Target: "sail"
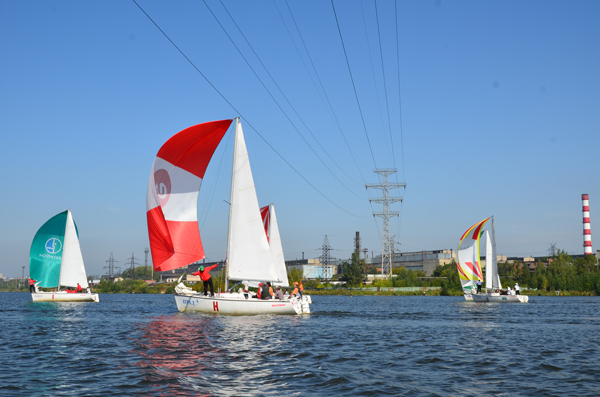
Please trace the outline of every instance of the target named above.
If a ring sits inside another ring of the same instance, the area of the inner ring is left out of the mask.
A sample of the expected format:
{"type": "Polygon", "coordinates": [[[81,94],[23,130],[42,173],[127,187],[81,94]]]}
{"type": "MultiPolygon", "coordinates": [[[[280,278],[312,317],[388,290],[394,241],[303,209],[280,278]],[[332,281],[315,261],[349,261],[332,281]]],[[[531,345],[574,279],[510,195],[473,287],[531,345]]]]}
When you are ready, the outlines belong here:
{"type": "Polygon", "coordinates": [[[492,253],[493,251],[491,271],[493,275],[492,280],[492,288],[500,290],[502,288],[498,271],[497,262],[496,247],[495,236],[494,217],[492,217],[492,226],[491,239],[492,253]]]}
{"type": "Polygon", "coordinates": [[[260,209],[265,231],[269,244],[276,272],[280,282],[274,282],[273,285],[285,287],[289,287],[289,283],[287,275],[287,271],[278,227],[277,219],[275,213],[274,205],[272,204],[260,209]]]}
{"type": "Polygon", "coordinates": [[[469,228],[463,235],[460,240],[458,248],[458,260],[457,267],[464,293],[469,293],[476,288],[477,281],[483,281],[483,277],[480,265],[480,257],[479,248],[481,231],[483,226],[490,218],[488,218],[469,228]]]}
{"type": "Polygon", "coordinates": [[[62,260],[59,285],[61,286],[76,287],[78,282],[82,288],[87,288],[88,286],[86,273],[81,251],[76,227],[70,210],[68,212],[66,222],[62,260]]]}
{"type": "Polygon", "coordinates": [[[486,260],[486,276],[485,289],[489,289],[493,288],[493,276],[494,278],[492,267],[493,269],[493,262],[492,258],[495,254],[492,248],[492,243],[489,235],[489,231],[485,229],[484,235],[485,239],[486,255],[485,254],[486,260]]]}
{"type": "Polygon", "coordinates": [[[40,287],[49,288],[57,287],[59,283],[63,252],[66,223],[68,211],[64,211],[51,218],[40,227],[33,239],[30,250],[30,262],[29,271],[30,277],[38,282],[40,287]]]}
{"type": "Polygon", "coordinates": [[[179,132],[169,139],[160,149],[153,164],[148,185],[146,202],[148,230],[153,263],[155,271],[165,271],[179,268],[200,260],[205,257],[199,232],[197,217],[197,201],[202,180],[211,158],[218,145],[231,124],[232,120],[222,120],[195,125],[179,132]]]}
{"type": "Polygon", "coordinates": [[[241,125],[237,120],[236,126],[230,201],[230,209],[228,235],[227,264],[227,278],[235,280],[262,281],[279,281],[275,271],[271,253],[264,229],[257,198],[248,155],[241,125]]]}

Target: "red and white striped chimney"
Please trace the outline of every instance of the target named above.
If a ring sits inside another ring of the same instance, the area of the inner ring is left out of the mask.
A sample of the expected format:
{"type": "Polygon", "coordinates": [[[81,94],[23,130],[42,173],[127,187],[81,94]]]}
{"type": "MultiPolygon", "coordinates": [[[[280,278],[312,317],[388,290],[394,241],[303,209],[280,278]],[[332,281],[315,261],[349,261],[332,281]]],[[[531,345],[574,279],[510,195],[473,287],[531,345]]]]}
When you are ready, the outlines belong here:
{"type": "Polygon", "coordinates": [[[582,194],[583,216],[583,227],[584,245],[583,243],[584,249],[584,254],[591,255],[592,253],[591,230],[590,227],[589,204],[589,199],[588,194],[582,194]]]}

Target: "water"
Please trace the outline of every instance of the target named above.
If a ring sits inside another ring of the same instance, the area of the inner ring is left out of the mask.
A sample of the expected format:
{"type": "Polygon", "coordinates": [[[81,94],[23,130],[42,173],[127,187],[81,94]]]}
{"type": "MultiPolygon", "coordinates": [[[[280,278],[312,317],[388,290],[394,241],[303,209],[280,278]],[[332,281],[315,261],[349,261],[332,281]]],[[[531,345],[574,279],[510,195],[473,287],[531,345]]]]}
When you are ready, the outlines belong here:
{"type": "Polygon", "coordinates": [[[313,296],[312,315],[231,317],[176,312],[173,296],[101,294],[99,303],[31,303],[29,293],[0,293],[0,395],[55,396],[116,395],[241,396],[420,395],[425,396],[546,395],[600,396],[600,297],[532,297],[529,304],[474,304],[457,297],[385,297],[313,296]]]}

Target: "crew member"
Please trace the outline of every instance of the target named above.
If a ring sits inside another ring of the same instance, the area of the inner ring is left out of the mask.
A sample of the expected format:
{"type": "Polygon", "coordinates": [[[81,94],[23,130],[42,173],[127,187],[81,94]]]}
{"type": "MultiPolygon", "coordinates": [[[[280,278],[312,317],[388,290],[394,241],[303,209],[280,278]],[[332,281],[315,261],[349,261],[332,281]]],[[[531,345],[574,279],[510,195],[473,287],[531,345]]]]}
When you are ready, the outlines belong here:
{"type": "Polygon", "coordinates": [[[514,289],[515,289],[515,293],[516,295],[520,295],[520,285],[519,287],[518,283],[516,283],[514,289]]]}
{"type": "Polygon", "coordinates": [[[279,300],[283,300],[284,299],[284,295],[283,294],[280,286],[277,286],[276,289],[276,295],[279,300]]]}
{"type": "Polygon", "coordinates": [[[301,279],[298,283],[299,294],[302,299],[304,289],[303,286],[301,279]]]}
{"type": "Polygon", "coordinates": [[[195,273],[192,274],[196,276],[199,274],[203,282],[204,290],[204,296],[207,296],[207,290],[209,286],[210,288],[211,296],[214,297],[214,288],[212,279],[210,274],[208,273],[219,264],[215,264],[215,265],[204,268],[203,266],[200,266],[199,270],[195,273]]]}
{"type": "Polygon", "coordinates": [[[272,299],[274,298],[274,294],[273,289],[270,282],[267,282],[267,284],[269,292],[269,298],[272,299]]]}
{"type": "Polygon", "coordinates": [[[82,293],[82,288],[78,282],[77,285],[77,293],[82,293]]]}
{"type": "Polygon", "coordinates": [[[31,293],[35,292],[35,282],[37,281],[31,278],[29,278],[29,282],[30,290],[31,293]]]}
{"type": "Polygon", "coordinates": [[[294,288],[291,294],[290,293],[290,297],[295,297],[298,293],[299,291],[298,286],[298,282],[294,282],[294,284],[293,282],[294,288]]]}

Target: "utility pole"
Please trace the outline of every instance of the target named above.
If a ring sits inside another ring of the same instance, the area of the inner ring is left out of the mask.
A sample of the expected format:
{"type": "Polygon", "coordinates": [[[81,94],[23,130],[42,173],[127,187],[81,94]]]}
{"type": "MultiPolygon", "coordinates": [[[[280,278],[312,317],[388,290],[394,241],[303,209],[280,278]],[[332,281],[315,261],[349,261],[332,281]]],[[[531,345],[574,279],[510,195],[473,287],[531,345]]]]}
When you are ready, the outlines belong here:
{"type": "Polygon", "coordinates": [[[108,264],[109,265],[104,267],[106,270],[108,267],[108,274],[110,280],[114,279],[114,272],[115,268],[120,269],[119,267],[115,267],[114,264],[116,262],[113,257],[113,253],[111,251],[110,258],[106,261],[108,264]]]}
{"type": "Polygon", "coordinates": [[[329,244],[327,235],[326,235],[323,242],[322,248],[322,256],[320,257],[322,266],[323,266],[324,272],[323,270],[325,280],[329,280],[331,277],[331,273],[330,275],[331,270],[330,266],[331,260],[330,251],[333,250],[329,244]]]}
{"type": "Polygon", "coordinates": [[[389,204],[397,202],[402,202],[402,197],[389,197],[389,190],[407,186],[405,183],[390,183],[388,179],[389,175],[395,173],[398,169],[377,169],[373,171],[382,176],[383,182],[379,184],[365,184],[366,188],[382,189],[383,197],[379,198],[370,198],[369,201],[383,204],[383,212],[374,212],[372,216],[380,216],[383,220],[383,231],[382,254],[382,275],[388,274],[391,279],[392,274],[394,248],[394,244],[393,240],[396,236],[390,236],[389,225],[389,218],[395,216],[399,216],[399,211],[389,211],[389,204]]]}
{"type": "Polygon", "coordinates": [[[132,280],[135,279],[135,265],[139,265],[140,264],[136,261],[139,259],[134,257],[134,253],[132,251],[132,255],[130,259],[129,257],[128,260],[130,264],[131,278],[132,280]]]}

